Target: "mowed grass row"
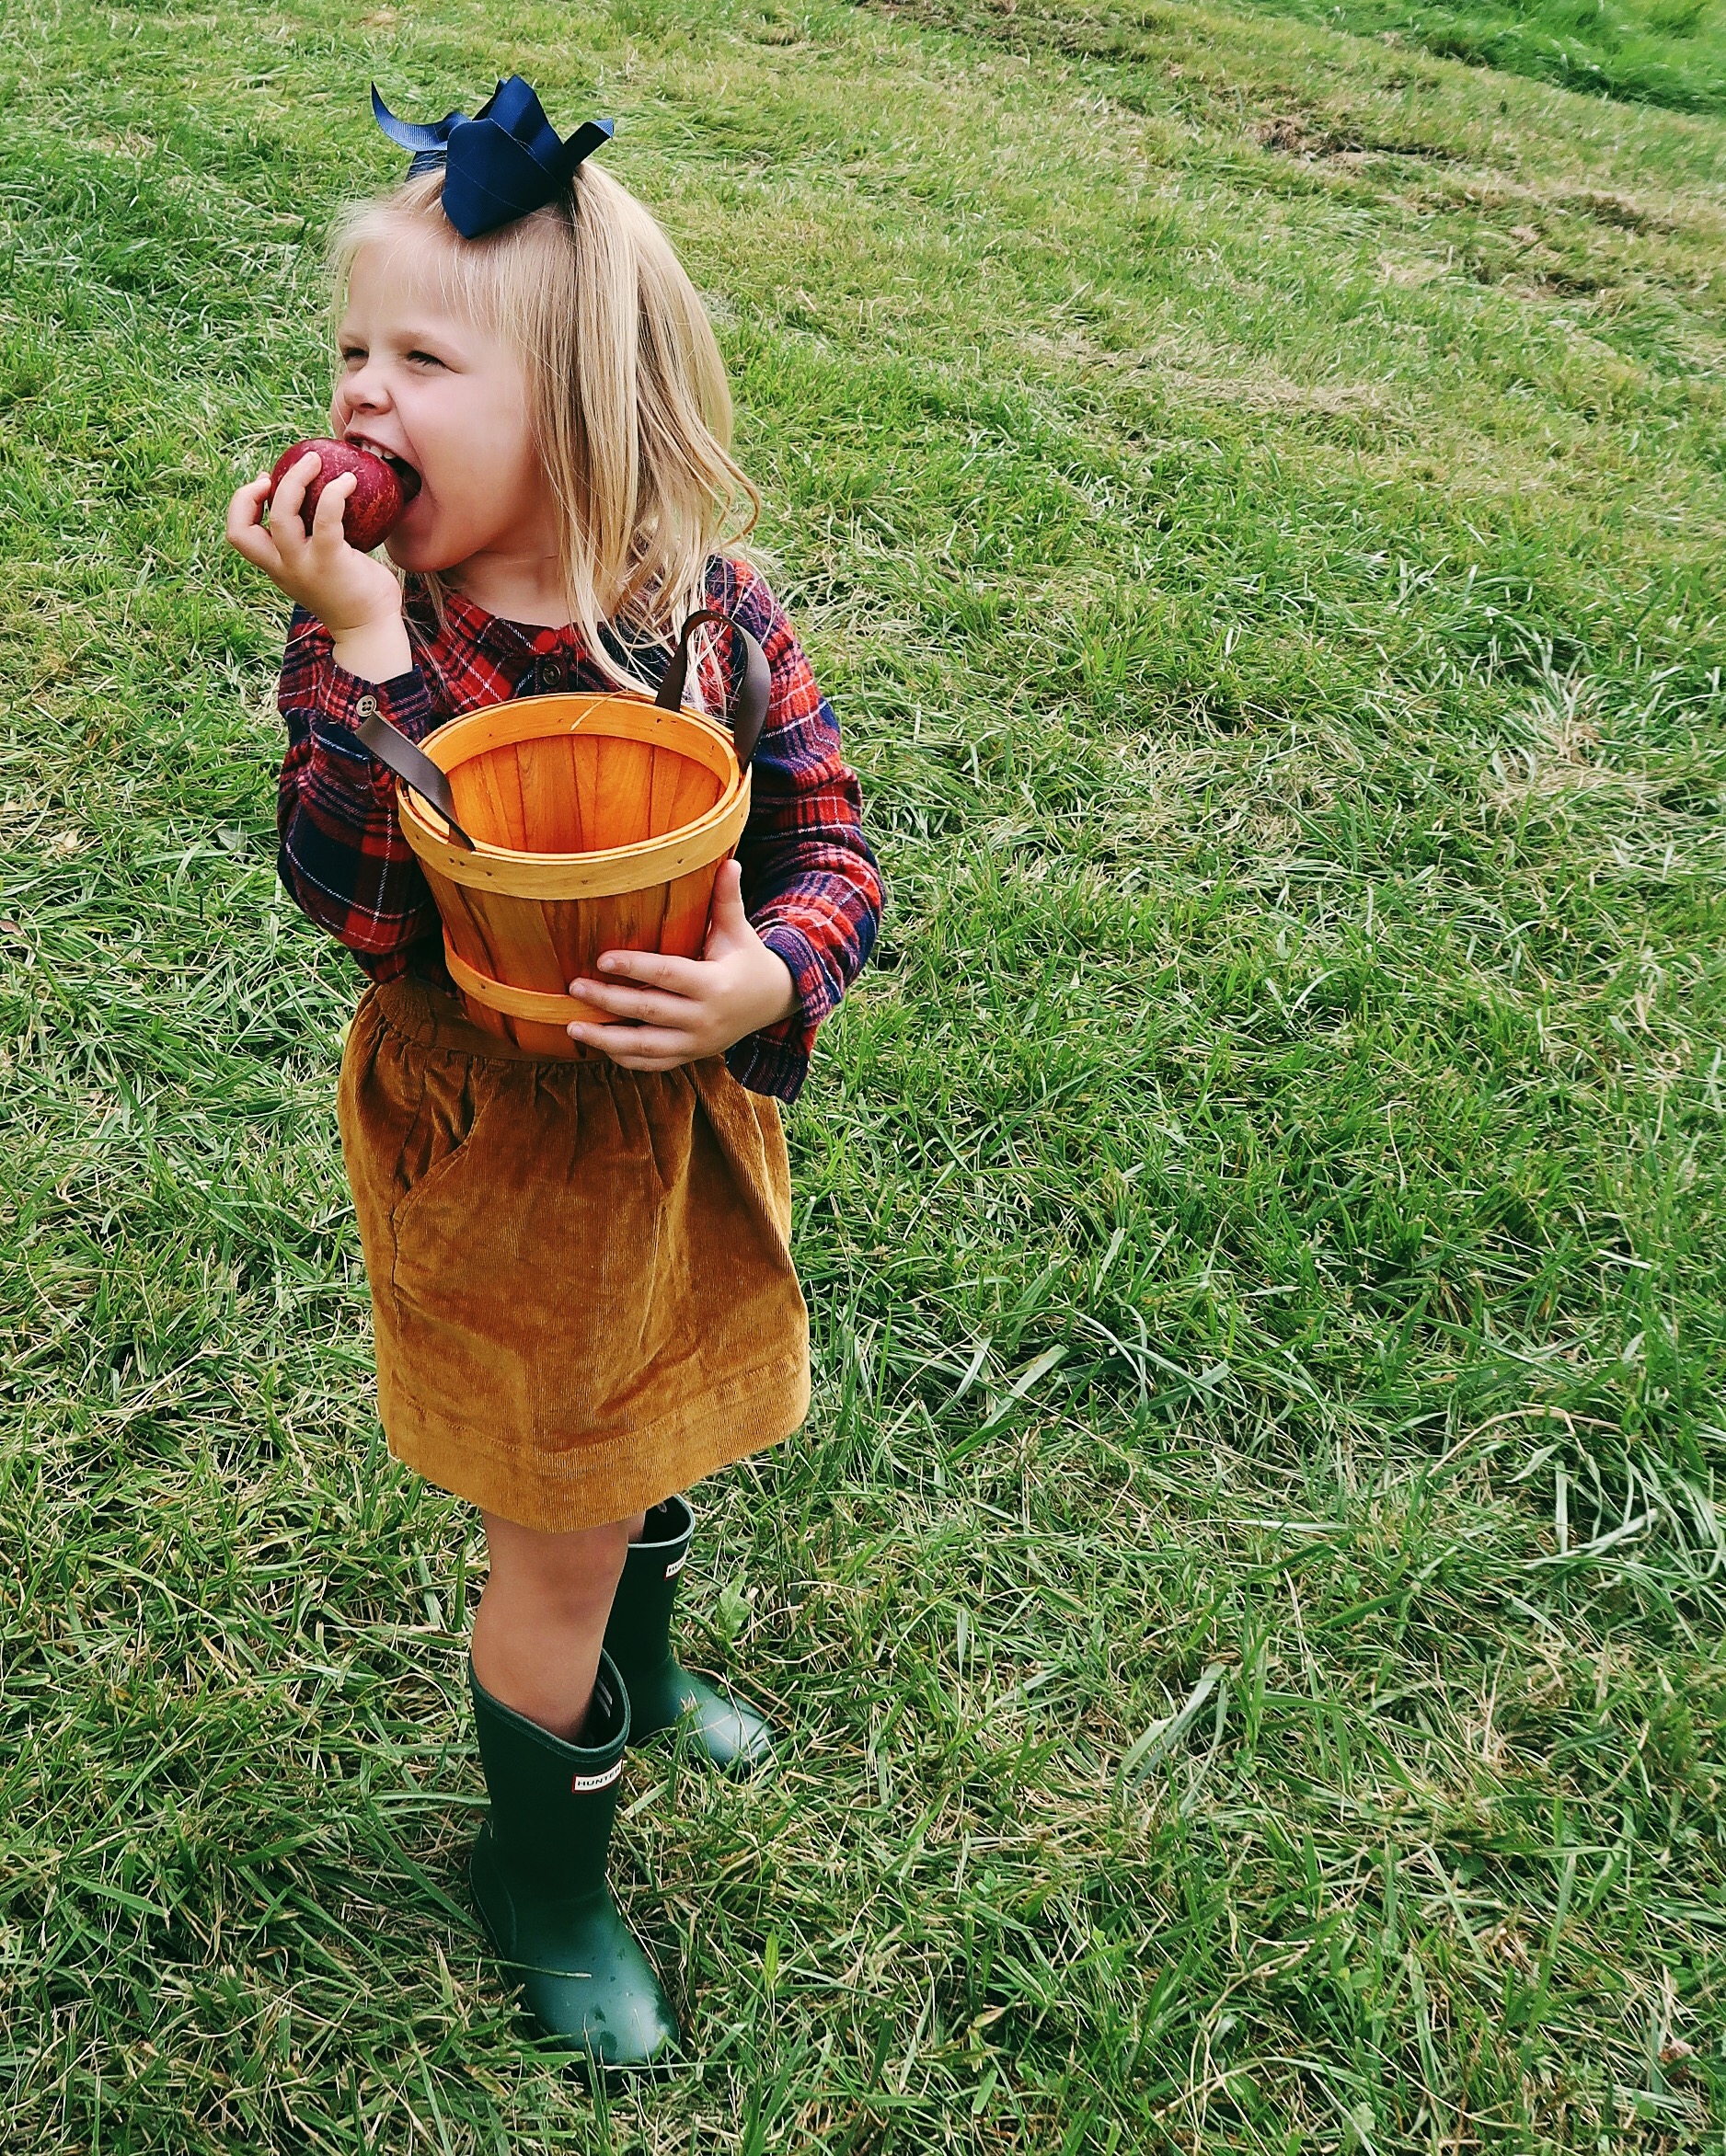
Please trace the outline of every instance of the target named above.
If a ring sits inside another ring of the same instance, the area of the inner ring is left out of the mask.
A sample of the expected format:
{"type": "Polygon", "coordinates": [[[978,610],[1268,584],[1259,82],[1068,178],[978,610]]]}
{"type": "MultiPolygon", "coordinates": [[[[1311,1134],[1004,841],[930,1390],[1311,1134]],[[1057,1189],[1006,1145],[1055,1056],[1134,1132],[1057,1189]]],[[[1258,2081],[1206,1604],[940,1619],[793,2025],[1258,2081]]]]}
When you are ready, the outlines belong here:
{"type": "Polygon", "coordinates": [[[3,1043],[0,2053],[10,2144],[34,2151],[1396,2150],[1715,2146],[1721,2127],[1720,1206],[1721,132],[1279,22],[1166,7],[1107,48],[1077,9],[969,16],[736,6],[289,8],[8,10],[0,164],[0,1039],[3,1043]],[[399,110],[442,112],[516,65],[561,122],[616,112],[615,167],[662,213],[716,306],[768,513],[762,545],[842,712],[894,889],[883,958],[834,1024],[791,1130],[820,1393],[804,1439],[711,1485],[686,1592],[697,1656],[770,1703],[789,1737],[774,1779],[721,1789],[673,1755],[632,1760],[618,1846],[621,1890],[685,2013],[696,2066],[673,2085],[593,2095],[524,2042],[469,1915],[462,1863],[483,1794],[462,1695],[463,1638],[483,1558],[469,1516],[391,1465],[373,1417],[364,1289],[333,1141],[333,1077],[355,977],[273,889],[276,605],[219,544],[224,495],[323,409],[319,242],[332,207],[396,166],[363,115],[374,75],[399,110]]]}
{"type": "Polygon", "coordinates": [[[1430,53],[1528,76],[1578,92],[1716,116],[1726,110],[1726,11],[1718,0],[1477,0],[1477,4],[1409,6],[1406,0],[1248,0],[1297,19],[1417,47],[1430,53]]]}

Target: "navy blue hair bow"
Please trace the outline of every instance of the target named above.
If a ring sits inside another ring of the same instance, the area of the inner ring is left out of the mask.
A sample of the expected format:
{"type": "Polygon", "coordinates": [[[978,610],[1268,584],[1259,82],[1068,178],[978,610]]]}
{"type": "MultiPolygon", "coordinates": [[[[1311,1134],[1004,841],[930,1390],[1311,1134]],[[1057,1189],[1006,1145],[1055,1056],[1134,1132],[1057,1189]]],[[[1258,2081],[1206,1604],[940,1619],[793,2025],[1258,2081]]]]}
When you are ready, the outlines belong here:
{"type": "Polygon", "coordinates": [[[396,119],[373,85],[372,102],[376,123],[391,140],[414,153],[408,176],[444,166],[443,205],[451,222],[466,238],[476,238],[531,213],[558,196],[581,163],[613,136],[615,123],[608,120],[590,121],[563,142],[548,122],[535,93],[521,76],[503,81],[473,118],[456,110],[432,125],[417,125],[396,119]]]}

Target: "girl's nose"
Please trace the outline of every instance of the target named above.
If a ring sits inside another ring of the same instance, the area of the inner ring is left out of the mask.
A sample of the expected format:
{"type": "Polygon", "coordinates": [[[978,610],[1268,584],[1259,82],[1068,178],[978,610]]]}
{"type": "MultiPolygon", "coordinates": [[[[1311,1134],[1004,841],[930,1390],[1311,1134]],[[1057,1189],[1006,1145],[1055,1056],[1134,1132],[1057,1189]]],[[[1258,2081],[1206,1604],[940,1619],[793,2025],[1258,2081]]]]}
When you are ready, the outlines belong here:
{"type": "Polygon", "coordinates": [[[374,417],[387,408],[390,400],[384,370],[369,359],[363,365],[342,373],[339,379],[335,401],[349,414],[362,412],[374,417]]]}

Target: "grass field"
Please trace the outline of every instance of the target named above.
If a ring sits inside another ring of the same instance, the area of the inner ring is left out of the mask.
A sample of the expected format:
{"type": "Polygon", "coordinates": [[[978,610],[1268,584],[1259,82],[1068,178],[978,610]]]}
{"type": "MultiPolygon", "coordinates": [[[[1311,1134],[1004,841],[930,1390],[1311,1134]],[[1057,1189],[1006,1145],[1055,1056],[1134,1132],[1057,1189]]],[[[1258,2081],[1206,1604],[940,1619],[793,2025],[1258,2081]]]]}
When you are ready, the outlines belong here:
{"type": "MultiPolygon", "coordinates": [[[[1526,75],[1582,92],[1700,113],[1726,113],[1726,10],[1718,0],[1482,0],[1431,6],[1402,0],[1248,0],[1305,21],[1419,46],[1429,52],[1526,75]]],[[[1116,20],[1135,23],[1144,10],[1122,10],[1116,20]]]]}
{"type": "Polygon", "coordinates": [[[1563,91],[1264,15],[1018,9],[757,5],[3,5],[0,327],[0,2081],[8,2147],[22,2152],[793,2151],[1718,2150],[1726,2127],[1722,1429],[1722,332],[1726,127],[1563,91]],[[333,1076],[356,978],[273,887],[278,605],[219,543],[224,496],[323,408],[319,240],[333,205],[396,167],[363,111],[374,75],[399,110],[441,111],[519,64],[562,122],[616,112],[614,167],[663,212],[722,324],[771,566],[842,713],[894,893],[882,958],[834,1025],[791,1131],[819,1393],[803,1439],[712,1484],[686,1594],[697,1661],[732,1673],[789,1732],[777,1775],[736,1790],[651,1753],[631,1761],[618,1841],[621,1891],[685,2013],[696,2064],[675,2083],[594,2097],[523,2039],[468,1911],[464,1855],[483,1796],[461,1682],[481,1551],[468,1515],[389,1462],[371,1406],[366,1297],[333,1137],[333,1076]]]}

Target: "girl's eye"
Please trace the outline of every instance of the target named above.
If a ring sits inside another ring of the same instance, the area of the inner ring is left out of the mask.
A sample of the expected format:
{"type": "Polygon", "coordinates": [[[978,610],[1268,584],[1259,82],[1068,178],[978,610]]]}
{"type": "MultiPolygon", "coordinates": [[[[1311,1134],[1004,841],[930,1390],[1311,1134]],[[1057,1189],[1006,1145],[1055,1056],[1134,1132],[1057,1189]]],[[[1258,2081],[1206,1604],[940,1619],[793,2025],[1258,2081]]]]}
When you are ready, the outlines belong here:
{"type": "Polygon", "coordinates": [[[363,364],[367,357],[366,348],[351,345],[343,345],[339,350],[339,356],[344,365],[351,367],[363,364]]]}
{"type": "Polygon", "coordinates": [[[434,355],[420,350],[412,350],[407,355],[410,363],[435,368],[443,368],[443,362],[434,355]]]}

